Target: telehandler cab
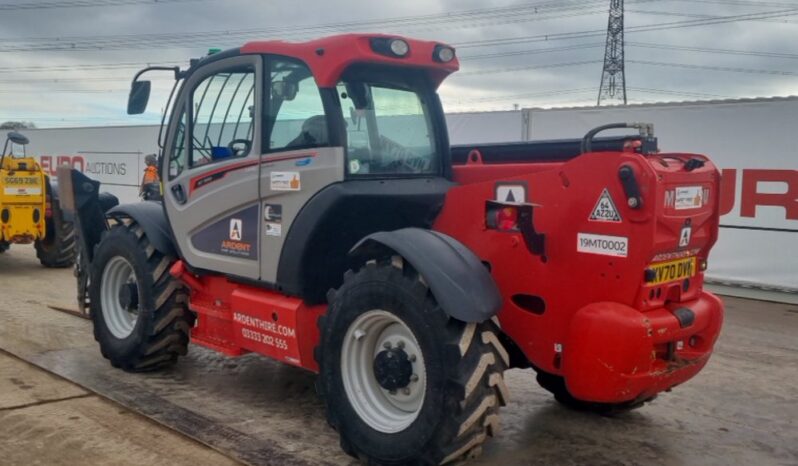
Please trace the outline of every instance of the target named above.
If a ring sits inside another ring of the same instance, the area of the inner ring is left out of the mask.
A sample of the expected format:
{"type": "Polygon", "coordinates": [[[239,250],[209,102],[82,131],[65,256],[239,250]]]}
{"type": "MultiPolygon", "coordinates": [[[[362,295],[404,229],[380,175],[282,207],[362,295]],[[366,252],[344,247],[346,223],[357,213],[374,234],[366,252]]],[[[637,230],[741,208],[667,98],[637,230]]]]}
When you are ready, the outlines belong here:
{"type": "Polygon", "coordinates": [[[11,244],[34,244],[37,257],[43,266],[60,268],[73,266],[75,256],[75,241],[72,223],[63,220],[57,198],[57,189],[34,158],[25,155],[25,147],[29,142],[28,138],[13,130],[7,135],[0,157],[0,253],[7,251],[11,244]],[[6,151],[13,150],[14,145],[22,146],[23,155],[19,157],[6,151]]]}
{"type": "MultiPolygon", "coordinates": [[[[630,409],[693,377],[707,362],[720,329],[723,311],[720,300],[703,289],[704,270],[718,231],[718,169],[703,155],[659,152],[650,124],[614,124],[591,131],[583,140],[450,148],[437,86],[459,66],[453,49],[444,44],[376,34],[349,34],[303,43],[255,42],[194,61],[187,71],[170,67],[180,85],[166,130],[160,164],[164,186],[164,201],[117,206],[104,213],[97,183],[61,167],[62,204],[75,216],[88,269],[89,299],[96,340],[113,367],[142,372],[170,364],[187,351],[189,341],[232,356],[254,352],[319,373],[317,389],[325,403],[329,422],[339,433],[343,450],[372,464],[444,464],[477,454],[486,438],[497,433],[499,407],[509,399],[502,372],[511,367],[533,367],[541,385],[568,406],[607,411],[630,409]],[[636,136],[594,139],[598,132],[616,127],[637,129],[636,136]]],[[[150,83],[138,80],[143,70],[133,80],[128,112],[144,111],[150,83]]]]}

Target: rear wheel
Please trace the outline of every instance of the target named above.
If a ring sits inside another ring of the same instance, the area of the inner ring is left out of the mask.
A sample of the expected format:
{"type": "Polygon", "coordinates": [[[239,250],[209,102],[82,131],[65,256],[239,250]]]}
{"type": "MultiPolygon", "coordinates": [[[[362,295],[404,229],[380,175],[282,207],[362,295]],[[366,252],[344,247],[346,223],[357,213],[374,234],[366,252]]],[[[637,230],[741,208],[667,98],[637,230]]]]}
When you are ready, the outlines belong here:
{"type": "Polygon", "coordinates": [[[611,416],[624,413],[641,407],[647,402],[653,400],[653,398],[645,400],[636,400],[619,403],[608,403],[592,402],[580,400],[573,397],[568,390],[564,380],[562,377],[542,371],[538,371],[537,376],[537,380],[541,387],[552,393],[557,401],[561,404],[571,409],[592,412],[607,416],[611,416]]]}
{"type": "Polygon", "coordinates": [[[328,421],[340,434],[342,447],[347,453],[371,464],[391,465],[448,463],[479,454],[484,441],[498,431],[498,408],[506,403],[508,394],[502,377],[510,358],[499,342],[493,322],[467,323],[447,317],[415,271],[388,264],[369,264],[356,273],[348,272],[341,288],[329,296],[330,306],[328,313],[320,319],[321,341],[316,353],[320,365],[319,392],[326,402],[328,421]]]}
{"type": "Polygon", "coordinates": [[[46,221],[46,233],[45,238],[35,241],[34,245],[37,257],[43,266],[53,268],[61,268],[70,267],[74,264],[76,252],[76,245],[74,228],[72,223],[64,220],[60,210],[57,206],[57,202],[53,202],[53,213],[52,218],[46,221]]]}
{"type": "Polygon", "coordinates": [[[10,245],[9,243],[4,241],[0,241],[0,254],[4,253],[5,252],[10,249],[10,245]]]}
{"type": "Polygon", "coordinates": [[[180,283],[169,274],[169,270],[175,259],[160,253],[152,246],[142,228],[134,221],[126,219],[126,223],[118,224],[108,232],[98,246],[92,261],[88,288],[95,339],[99,342],[102,354],[116,367],[129,371],[145,371],[157,369],[175,362],[179,355],[186,355],[190,332],[195,316],[188,310],[186,292],[180,283]]]}

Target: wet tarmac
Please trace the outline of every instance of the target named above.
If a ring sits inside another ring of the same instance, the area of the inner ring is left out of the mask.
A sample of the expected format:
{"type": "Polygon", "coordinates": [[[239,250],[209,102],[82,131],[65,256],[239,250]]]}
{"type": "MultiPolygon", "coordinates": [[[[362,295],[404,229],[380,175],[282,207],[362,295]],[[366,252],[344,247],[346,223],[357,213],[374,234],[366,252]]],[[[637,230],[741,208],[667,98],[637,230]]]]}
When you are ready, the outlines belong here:
{"type": "MultiPolygon", "coordinates": [[[[506,374],[512,402],[502,411],[502,432],[485,446],[483,455],[469,465],[620,464],[797,465],[798,457],[798,306],[729,298],[724,329],[715,354],[704,371],[693,380],[664,395],[640,410],[612,418],[576,412],[562,408],[536,384],[532,371],[512,370],[506,374]]],[[[144,416],[207,445],[233,459],[249,464],[282,465],[333,465],[356,464],[339,450],[336,433],[327,426],[321,404],[315,394],[313,374],[251,355],[232,360],[195,346],[176,367],[157,374],[128,374],[114,369],[100,356],[88,321],[47,308],[51,305],[74,308],[74,280],[69,270],[49,270],[39,267],[31,248],[20,247],[0,256],[0,278],[4,284],[0,300],[0,348],[39,367],[63,377],[90,392],[96,392],[144,416]]]]}

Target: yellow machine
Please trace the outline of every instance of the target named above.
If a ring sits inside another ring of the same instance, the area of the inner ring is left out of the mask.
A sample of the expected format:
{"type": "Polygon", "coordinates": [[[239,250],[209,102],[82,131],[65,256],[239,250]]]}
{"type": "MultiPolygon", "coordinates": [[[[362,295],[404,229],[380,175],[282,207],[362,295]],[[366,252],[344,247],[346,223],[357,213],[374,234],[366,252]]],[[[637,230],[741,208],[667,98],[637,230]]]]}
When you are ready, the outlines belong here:
{"type": "Polygon", "coordinates": [[[71,223],[64,220],[57,202],[53,202],[56,193],[48,178],[34,158],[26,156],[24,152],[28,139],[20,133],[10,131],[0,155],[0,253],[4,252],[13,244],[27,244],[34,243],[38,258],[45,267],[68,267],[74,264],[75,249],[74,232],[71,223]],[[7,152],[9,146],[22,145],[23,157],[18,157],[7,152]]]}

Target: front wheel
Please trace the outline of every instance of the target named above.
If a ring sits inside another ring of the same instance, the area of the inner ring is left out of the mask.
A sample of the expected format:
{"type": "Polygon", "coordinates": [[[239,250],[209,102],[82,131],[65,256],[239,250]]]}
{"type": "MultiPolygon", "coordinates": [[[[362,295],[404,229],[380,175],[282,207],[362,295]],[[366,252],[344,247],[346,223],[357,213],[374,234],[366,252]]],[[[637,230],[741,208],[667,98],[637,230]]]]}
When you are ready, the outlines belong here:
{"type": "Polygon", "coordinates": [[[371,464],[389,465],[420,464],[442,464],[477,455],[484,441],[498,431],[498,408],[507,402],[507,390],[502,377],[510,358],[499,342],[493,322],[467,323],[447,317],[418,274],[407,266],[399,269],[394,261],[380,264],[370,263],[356,273],[347,273],[343,286],[331,295],[329,312],[320,319],[321,341],[316,353],[320,366],[319,391],[326,402],[328,421],[340,434],[342,447],[347,453],[371,464]]]}
{"type": "Polygon", "coordinates": [[[186,290],[168,271],[176,259],[162,254],[153,247],[142,228],[134,221],[126,219],[109,230],[97,247],[92,263],[88,282],[90,313],[94,326],[94,336],[99,343],[102,354],[116,367],[129,371],[149,371],[174,363],[180,355],[186,354],[190,332],[195,316],[188,310],[186,290]]]}

